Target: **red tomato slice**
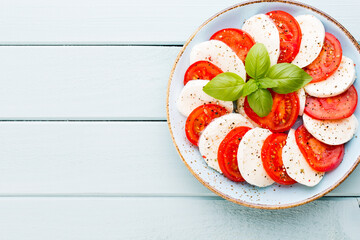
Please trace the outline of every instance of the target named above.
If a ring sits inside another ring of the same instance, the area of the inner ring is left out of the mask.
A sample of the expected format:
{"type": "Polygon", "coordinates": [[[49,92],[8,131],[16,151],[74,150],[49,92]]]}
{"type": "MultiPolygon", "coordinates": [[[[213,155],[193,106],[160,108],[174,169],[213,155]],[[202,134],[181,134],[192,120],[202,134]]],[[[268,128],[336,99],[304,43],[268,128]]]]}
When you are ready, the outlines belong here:
{"type": "Polygon", "coordinates": [[[291,63],[299,52],[302,35],[300,26],[294,17],[286,12],[282,11],[273,11],[271,12],[265,13],[273,20],[276,25],[280,35],[280,53],[278,63],[291,63]]]}
{"type": "Polygon", "coordinates": [[[240,141],[247,131],[249,131],[251,128],[243,126],[242,127],[238,127],[229,132],[223,140],[219,146],[218,155],[218,162],[221,170],[226,177],[235,182],[242,182],[246,180],[242,177],[238,168],[237,153],[240,141]]]}
{"type": "Polygon", "coordinates": [[[216,76],[217,75],[223,72],[220,68],[210,62],[206,61],[199,61],[194,63],[187,69],[187,70],[184,76],[184,84],[185,86],[188,81],[193,80],[201,79],[204,80],[210,80],[216,76]]]}
{"type": "Polygon", "coordinates": [[[261,157],[263,164],[265,170],[272,179],[276,182],[280,184],[287,185],[295,184],[297,182],[291,178],[287,173],[282,160],[282,150],[286,143],[287,134],[281,133],[275,133],[267,137],[262,147],[261,153],[261,157]]]}
{"type": "Polygon", "coordinates": [[[330,171],[336,168],[341,162],[343,158],[344,154],[344,144],[335,146],[325,144],[319,141],[310,134],[302,124],[295,132],[295,135],[297,144],[303,155],[309,164],[311,168],[317,171],[325,172],[330,171]]]}
{"type": "Polygon", "coordinates": [[[319,82],[325,80],[335,72],[338,68],[341,62],[342,56],[342,48],[340,43],[336,37],[330,33],[326,33],[324,42],[323,47],[319,55],[311,64],[304,68],[304,69],[309,75],[313,77],[311,83],[319,82]]]}
{"type": "Polygon", "coordinates": [[[279,94],[271,91],[273,99],[273,105],[271,111],[268,115],[264,117],[259,117],[250,107],[246,97],[244,106],[245,114],[251,119],[262,127],[270,130],[273,132],[283,132],[289,130],[296,121],[299,113],[299,101],[298,97],[296,93],[283,94],[279,94]]]}
{"type": "Polygon", "coordinates": [[[242,30],[233,28],[226,28],[228,29],[223,29],[217,32],[211,36],[210,40],[218,40],[223,42],[229,46],[237,55],[240,59],[244,62],[248,52],[255,43],[253,39],[249,34],[242,30]]]}
{"type": "Polygon", "coordinates": [[[219,105],[213,104],[204,104],[194,109],[188,117],[186,121],[185,128],[186,135],[188,139],[192,144],[197,145],[201,133],[204,129],[212,120],[228,113],[228,111],[223,107],[219,105]]]}
{"type": "Polygon", "coordinates": [[[318,98],[307,95],[305,108],[304,112],[313,118],[317,119],[330,120],[341,119],[349,117],[354,113],[357,105],[358,99],[357,91],[353,85],[347,91],[337,96],[325,98],[318,98]]]}

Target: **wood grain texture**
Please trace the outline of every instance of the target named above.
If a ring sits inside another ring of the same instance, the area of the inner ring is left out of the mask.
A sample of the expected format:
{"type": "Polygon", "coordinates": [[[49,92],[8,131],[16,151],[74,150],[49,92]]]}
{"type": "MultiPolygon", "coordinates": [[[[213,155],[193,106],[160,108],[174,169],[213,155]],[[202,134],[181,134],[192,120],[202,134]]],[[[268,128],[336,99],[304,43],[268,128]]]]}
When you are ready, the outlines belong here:
{"type": "Polygon", "coordinates": [[[218,198],[163,198],[158,198],[0,198],[0,238],[8,240],[26,239],[30,240],[47,239],[58,240],[69,239],[84,240],[147,239],[279,239],[290,239],[294,240],[313,239],[351,239],[356,240],[360,238],[360,232],[357,224],[360,220],[360,210],[355,198],[318,200],[309,204],[291,209],[270,211],[246,208],[218,198]]]}
{"type": "Polygon", "coordinates": [[[175,59],[181,48],[177,47],[134,46],[71,46],[45,46],[38,47],[20,46],[4,47],[0,48],[0,120],[22,120],[26,119],[39,120],[75,120],[166,120],[166,91],[169,75],[175,59]]]}
{"type": "MultiPolygon", "coordinates": [[[[0,196],[15,195],[101,195],[107,194],[122,196],[216,196],[191,176],[172,145],[166,122],[0,122],[0,142],[1,150],[0,173],[0,196]]],[[[328,195],[333,196],[360,196],[359,186],[360,182],[360,167],[343,184],[328,195]]]]}
{"type": "MultiPolygon", "coordinates": [[[[129,1],[107,0],[58,0],[54,1],[38,0],[3,0],[0,4],[0,33],[0,44],[122,44],[136,43],[145,44],[182,44],[190,36],[193,31],[207,19],[221,10],[243,1],[235,0],[214,1],[204,0],[176,0],[172,1],[162,0],[139,0],[129,1]]],[[[360,2],[353,0],[331,0],[327,1],[307,0],[302,1],[326,12],[343,24],[356,38],[360,40],[358,10],[360,6],[360,2]]]]}
{"type": "MultiPolygon", "coordinates": [[[[165,106],[167,79],[180,47],[167,47],[163,45],[181,45],[201,23],[220,10],[242,1],[176,0],[132,0],[53,0],[1,0],[0,5],[0,120],[11,120],[7,122],[0,121],[0,239],[9,240],[56,240],[71,239],[82,240],[151,239],[288,239],[360,239],[360,233],[358,229],[359,217],[360,176],[360,167],[340,186],[328,195],[340,198],[327,197],[297,208],[275,211],[251,209],[233,204],[216,196],[198,182],[190,173],[180,159],[171,141],[166,122],[139,122],[143,120],[166,120],[165,106]],[[21,122],[28,120],[85,120],[85,122],[21,122]],[[138,122],[93,122],[87,120],[134,120],[138,122]],[[40,47],[12,45],[42,45],[40,47]],[[158,46],[138,46],[134,45],[154,45],[158,46]]],[[[339,20],[356,38],[360,39],[358,11],[360,2],[353,0],[309,0],[304,2],[315,6],[339,20]]]]}
{"type": "Polygon", "coordinates": [[[161,119],[166,120],[166,90],[168,79],[172,65],[180,49],[176,47],[143,47],[139,46],[133,47],[83,47],[0,47],[0,119],[95,119],[161,119]]]}

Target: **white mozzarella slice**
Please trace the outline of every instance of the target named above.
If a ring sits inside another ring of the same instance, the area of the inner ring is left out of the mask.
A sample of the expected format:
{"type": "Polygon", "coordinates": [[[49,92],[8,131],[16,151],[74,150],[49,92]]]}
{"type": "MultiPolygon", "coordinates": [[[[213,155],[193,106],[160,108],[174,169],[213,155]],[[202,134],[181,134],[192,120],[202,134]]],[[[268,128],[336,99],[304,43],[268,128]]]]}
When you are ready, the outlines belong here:
{"type": "Polygon", "coordinates": [[[325,36],[325,29],[322,23],[319,19],[312,15],[302,15],[295,17],[300,26],[301,27],[302,37],[299,52],[295,58],[292,63],[300,67],[301,68],[305,67],[314,61],[317,57],[322,49],[325,36]]]}
{"type": "Polygon", "coordinates": [[[180,94],[176,102],[179,112],[185,116],[189,116],[192,111],[197,107],[201,105],[211,103],[220,105],[226,108],[229,112],[233,112],[233,102],[229,101],[224,101],[218,100],[208,95],[203,91],[203,87],[210,81],[208,80],[191,80],[185,85],[180,94]]]}
{"type": "Polygon", "coordinates": [[[280,52],[280,40],[279,33],[275,24],[270,18],[270,17],[264,14],[259,14],[252,17],[245,21],[244,26],[243,24],[242,29],[251,35],[256,43],[260,43],[264,44],[269,53],[271,64],[271,66],[277,64],[280,52]]]}
{"type": "Polygon", "coordinates": [[[288,175],[293,179],[299,183],[310,187],[314,186],[320,182],[324,175],[324,173],[313,170],[308,163],[302,154],[296,142],[295,135],[295,130],[291,129],[288,134],[287,141],[286,139],[286,144],[283,148],[282,153],[282,161],[288,175]]]}
{"type": "Polygon", "coordinates": [[[343,56],[339,67],[334,74],[327,78],[326,80],[314,83],[311,83],[305,86],[305,90],[309,95],[322,98],[326,97],[330,97],[338,95],[346,91],[354,82],[356,77],[355,72],[355,66],[353,60],[347,57],[343,56]]]}
{"type": "Polygon", "coordinates": [[[248,131],[243,137],[239,145],[237,157],[239,170],[242,176],[249,184],[254,185],[260,187],[265,187],[270,185],[274,183],[274,182],[264,169],[261,157],[261,150],[264,142],[268,136],[272,134],[272,132],[266,129],[260,128],[255,128],[248,131]]]}
{"type": "Polygon", "coordinates": [[[296,92],[299,99],[300,108],[299,112],[299,116],[302,116],[304,112],[306,101],[306,96],[305,92],[303,88],[300,89],[296,92]]]}
{"type": "Polygon", "coordinates": [[[245,97],[240,97],[237,101],[237,112],[242,115],[255,127],[261,127],[251,119],[249,118],[245,112],[244,107],[245,97]]]}
{"type": "Polygon", "coordinates": [[[224,72],[232,72],[238,74],[246,82],[246,73],[244,65],[240,58],[236,54],[231,48],[224,43],[220,41],[216,40],[211,40],[209,41],[203,42],[194,46],[190,54],[190,63],[193,64],[194,62],[201,61],[205,60],[211,62],[221,69],[224,72]]]}
{"type": "Polygon", "coordinates": [[[227,134],[233,129],[240,126],[244,126],[253,127],[251,123],[245,119],[242,115],[235,113],[231,113],[215,119],[205,128],[200,137],[198,144],[200,153],[203,157],[208,165],[212,168],[220,172],[221,172],[218,162],[217,158],[218,150],[220,144],[227,134]]]}
{"type": "Polygon", "coordinates": [[[303,116],[303,122],[305,127],[316,139],[329,145],[340,145],[345,143],[351,140],[355,134],[357,130],[358,126],[358,122],[357,118],[353,115],[347,118],[336,120],[320,120],[312,118],[305,113],[303,116]]]}

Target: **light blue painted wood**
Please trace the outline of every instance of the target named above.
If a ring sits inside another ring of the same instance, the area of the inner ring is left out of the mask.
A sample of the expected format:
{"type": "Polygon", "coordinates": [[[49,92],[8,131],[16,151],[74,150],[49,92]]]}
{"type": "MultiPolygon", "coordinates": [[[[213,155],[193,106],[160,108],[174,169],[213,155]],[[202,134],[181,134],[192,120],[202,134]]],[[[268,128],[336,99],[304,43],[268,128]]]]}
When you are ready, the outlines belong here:
{"type": "MultiPolygon", "coordinates": [[[[92,44],[136,43],[157,44],[182,44],[194,31],[200,25],[207,19],[221,10],[243,1],[237,0],[211,1],[207,0],[174,0],[170,1],[164,0],[135,0],[131,1],[107,0],[57,0],[53,1],[39,0],[2,0],[0,11],[0,44],[79,44],[83,43],[92,44]]],[[[360,37],[358,12],[360,8],[360,2],[355,0],[307,0],[303,1],[328,13],[340,22],[351,31],[358,40],[360,37]]]]}
{"type": "Polygon", "coordinates": [[[269,211],[267,210],[252,209],[236,205],[228,201],[210,198],[160,198],[0,198],[0,239],[13,240],[25,239],[29,240],[48,239],[56,240],[73,239],[80,240],[157,239],[285,239],[300,240],[337,239],[356,240],[360,238],[360,232],[358,226],[360,219],[360,210],[355,198],[321,200],[302,206],[291,209],[269,211]]]}
{"type": "MultiPolygon", "coordinates": [[[[239,206],[214,196],[192,176],[181,161],[172,144],[165,122],[75,122],[0,122],[0,239],[12,240],[29,239],[185,239],[222,239],[226,238],[261,239],[359,239],[359,200],[355,198],[326,198],[292,209],[277,211],[256,210],[239,206]]],[[[0,119],[20,120],[27,119],[137,119],[165,119],[165,90],[170,69],[180,48],[156,47],[0,47],[0,119]],[[146,99],[145,105],[140,99],[146,99]]],[[[170,1],[160,0],[144,1],[92,0],[88,1],[0,0],[0,45],[15,44],[54,45],[71,44],[182,44],[201,23],[213,14],[239,1],[180,0],[170,1]]],[[[333,16],[348,28],[356,38],[360,39],[358,11],[360,7],[360,2],[353,0],[336,1],[310,0],[306,3],[312,4],[333,16]]],[[[359,196],[360,173],[358,168],[341,186],[333,191],[329,196],[359,196]]]]}
{"type": "MultiPolygon", "coordinates": [[[[192,176],[180,159],[173,145],[165,122],[6,122],[0,122],[0,150],[1,154],[0,169],[0,196],[9,195],[103,195],[109,194],[123,196],[215,196],[192,176]]],[[[334,191],[330,196],[360,196],[360,168],[358,168],[346,182],[334,191]]]]}
{"type": "Polygon", "coordinates": [[[166,89],[171,69],[177,55],[181,48],[177,47],[132,46],[72,47],[53,47],[0,47],[0,120],[22,120],[26,119],[45,120],[53,119],[72,120],[76,119],[85,120],[166,120],[166,89]]]}
{"type": "Polygon", "coordinates": [[[180,49],[176,47],[107,47],[0,47],[0,119],[128,119],[166,119],[166,88],[171,68],[180,49]]]}

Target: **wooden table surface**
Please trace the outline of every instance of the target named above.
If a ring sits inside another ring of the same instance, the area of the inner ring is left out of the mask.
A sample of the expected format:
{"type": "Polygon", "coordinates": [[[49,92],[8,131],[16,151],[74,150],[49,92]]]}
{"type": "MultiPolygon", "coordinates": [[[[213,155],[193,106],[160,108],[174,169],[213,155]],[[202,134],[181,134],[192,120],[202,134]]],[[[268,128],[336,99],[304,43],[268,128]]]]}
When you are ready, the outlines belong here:
{"type": "MultiPolygon", "coordinates": [[[[0,136],[0,240],[52,240],[69,239],[84,240],[103,239],[107,240],[124,239],[360,239],[360,167],[342,184],[327,196],[306,205],[286,210],[262,210],[243,207],[224,200],[210,192],[193,177],[182,162],[172,143],[166,121],[166,89],[170,70],[183,43],[202,22],[220,10],[239,2],[231,0],[134,0],[130,1],[120,0],[2,0],[0,4],[0,136]]],[[[356,0],[311,0],[306,2],[328,13],[344,25],[360,41],[360,2],[356,0]]]]}

